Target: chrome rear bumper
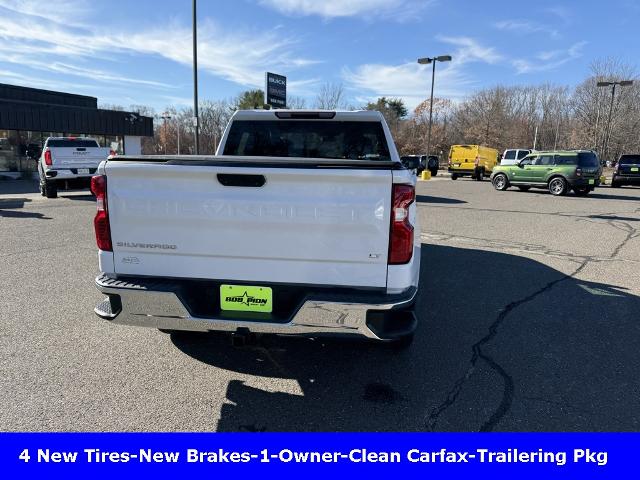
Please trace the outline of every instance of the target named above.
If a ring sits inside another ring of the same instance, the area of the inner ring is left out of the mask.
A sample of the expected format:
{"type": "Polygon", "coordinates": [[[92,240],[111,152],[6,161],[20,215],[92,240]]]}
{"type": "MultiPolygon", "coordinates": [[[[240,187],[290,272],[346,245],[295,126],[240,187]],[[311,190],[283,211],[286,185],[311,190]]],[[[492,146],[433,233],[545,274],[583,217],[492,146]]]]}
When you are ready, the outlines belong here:
{"type": "Polygon", "coordinates": [[[199,317],[192,315],[179,296],[165,280],[155,281],[148,279],[141,281],[117,280],[101,275],[96,278],[97,289],[108,296],[94,310],[98,316],[117,324],[148,327],[171,330],[204,331],[226,331],[233,332],[243,328],[256,333],[315,336],[348,334],[379,340],[391,340],[413,332],[417,324],[413,310],[417,290],[414,286],[399,295],[362,295],[355,292],[352,299],[344,295],[329,296],[325,294],[309,295],[286,323],[238,318],[221,318],[199,317]]]}

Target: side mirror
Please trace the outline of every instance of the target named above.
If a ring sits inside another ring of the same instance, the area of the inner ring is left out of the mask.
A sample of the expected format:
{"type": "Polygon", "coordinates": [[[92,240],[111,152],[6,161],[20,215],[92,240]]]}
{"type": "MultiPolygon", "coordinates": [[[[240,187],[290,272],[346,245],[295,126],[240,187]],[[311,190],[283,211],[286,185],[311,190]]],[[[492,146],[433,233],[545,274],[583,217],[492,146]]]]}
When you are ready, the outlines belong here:
{"type": "Polygon", "coordinates": [[[522,162],[518,162],[518,164],[517,164],[519,168],[524,168],[524,165],[526,165],[522,162]]]}
{"type": "Polygon", "coordinates": [[[404,160],[403,163],[405,167],[406,168],[410,170],[417,170],[420,166],[420,158],[418,157],[411,157],[404,160]]]}

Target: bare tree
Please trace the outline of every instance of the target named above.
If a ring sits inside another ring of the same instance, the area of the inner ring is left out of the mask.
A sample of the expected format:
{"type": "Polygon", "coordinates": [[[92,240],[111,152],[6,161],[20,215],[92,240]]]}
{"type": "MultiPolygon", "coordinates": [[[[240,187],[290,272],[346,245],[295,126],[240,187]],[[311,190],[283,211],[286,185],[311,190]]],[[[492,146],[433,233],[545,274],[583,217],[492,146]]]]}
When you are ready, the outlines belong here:
{"type": "Polygon", "coordinates": [[[290,109],[305,109],[306,107],[306,101],[304,98],[297,96],[288,96],[287,99],[287,108],[290,109]]]}
{"type": "Polygon", "coordinates": [[[314,108],[330,110],[341,109],[345,109],[347,105],[345,97],[344,89],[342,84],[324,83],[320,88],[315,100],[314,108]]]}

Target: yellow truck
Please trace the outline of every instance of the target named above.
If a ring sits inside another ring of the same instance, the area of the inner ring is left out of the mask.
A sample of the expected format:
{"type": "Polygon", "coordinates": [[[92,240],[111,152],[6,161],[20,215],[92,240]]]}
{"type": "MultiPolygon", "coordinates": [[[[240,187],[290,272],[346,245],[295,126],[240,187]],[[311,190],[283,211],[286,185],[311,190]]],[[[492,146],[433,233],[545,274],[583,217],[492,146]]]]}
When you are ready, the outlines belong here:
{"type": "Polygon", "coordinates": [[[448,171],[450,172],[452,181],[461,176],[470,176],[480,181],[485,177],[489,177],[492,172],[494,167],[498,164],[498,150],[480,145],[453,145],[450,150],[448,162],[448,171]]]}

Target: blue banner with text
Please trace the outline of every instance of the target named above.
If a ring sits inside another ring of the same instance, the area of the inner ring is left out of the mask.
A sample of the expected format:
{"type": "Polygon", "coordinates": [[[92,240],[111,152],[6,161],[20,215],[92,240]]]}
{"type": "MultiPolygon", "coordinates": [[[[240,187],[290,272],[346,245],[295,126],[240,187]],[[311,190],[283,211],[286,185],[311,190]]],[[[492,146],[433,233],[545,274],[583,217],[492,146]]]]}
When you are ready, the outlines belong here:
{"type": "Polygon", "coordinates": [[[381,474],[401,475],[405,478],[457,478],[473,476],[477,478],[562,478],[591,479],[628,477],[628,473],[638,470],[636,463],[639,456],[640,434],[538,433],[496,433],[492,434],[450,433],[354,433],[226,434],[204,433],[1,433],[0,438],[0,467],[6,479],[26,475],[52,475],[104,477],[149,475],[160,476],[180,473],[192,475],[251,475],[272,476],[284,474],[301,474],[307,476],[381,474]]]}

